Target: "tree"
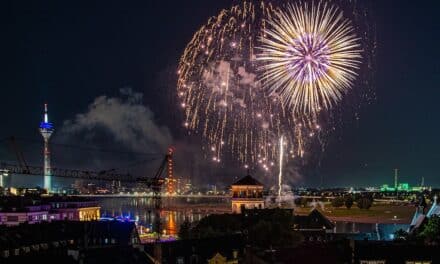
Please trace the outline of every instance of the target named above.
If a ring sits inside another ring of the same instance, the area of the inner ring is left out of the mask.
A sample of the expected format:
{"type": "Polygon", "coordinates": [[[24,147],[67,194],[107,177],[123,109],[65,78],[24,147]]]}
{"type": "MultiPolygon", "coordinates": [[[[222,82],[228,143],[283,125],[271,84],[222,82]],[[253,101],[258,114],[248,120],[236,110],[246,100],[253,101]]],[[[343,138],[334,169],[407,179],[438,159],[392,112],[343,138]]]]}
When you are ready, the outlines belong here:
{"type": "Polygon", "coordinates": [[[303,236],[299,232],[292,230],[291,225],[286,223],[274,221],[275,219],[271,221],[261,220],[256,223],[249,228],[249,243],[253,245],[258,247],[265,248],[269,246],[278,247],[282,247],[288,245],[297,245],[303,241],[303,236]]]}
{"type": "Polygon", "coordinates": [[[422,230],[419,234],[420,237],[424,239],[426,243],[431,244],[438,245],[440,242],[440,217],[436,215],[434,215],[429,218],[428,223],[424,225],[422,230]]]}
{"type": "Polygon", "coordinates": [[[373,199],[369,197],[361,197],[357,202],[357,206],[361,209],[368,209],[372,206],[373,202],[373,199]]]}
{"type": "Polygon", "coordinates": [[[298,197],[294,199],[294,204],[297,206],[305,207],[307,206],[307,202],[308,202],[307,198],[302,197],[298,197]]]}
{"type": "Polygon", "coordinates": [[[397,230],[394,234],[394,239],[397,241],[403,241],[408,240],[409,235],[408,232],[405,231],[401,229],[397,230]]]}
{"type": "Polygon", "coordinates": [[[347,209],[350,209],[352,207],[353,203],[353,199],[351,195],[349,195],[345,197],[345,199],[344,203],[347,209]]]}
{"type": "Polygon", "coordinates": [[[202,238],[229,235],[241,230],[241,224],[240,219],[238,215],[228,214],[218,215],[212,214],[214,215],[209,215],[201,219],[195,227],[190,229],[191,238],[202,238]]]}
{"type": "Polygon", "coordinates": [[[260,221],[255,225],[250,228],[249,233],[249,241],[250,241],[255,245],[260,247],[264,247],[268,245],[272,245],[272,240],[270,239],[272,234],[271,225],[269,222],[263,220],[261,221],[260,221]]]}
{"type": "Polygon", "coordinates": [[[189,239],[191,238],[190,231],[191,229],[191,225],[189,221],[187,220],[186,220],[181,224],[178,235],[180,239],[189,239]]]}
{"type": "Polygon", "coordinates": [[[333,207],[334,207],[338,208],[343,206],[344,204],[344,199],[341,197],[335,197],[332,201],[331,203],[333,207]]]}
{"type": "Polygon", "coordinates": [[[307,198],[303,197],[301,199],[301,203],[302,207],[306,207],[307,205],[307,201],[308,203],[307,198]]]}
{"type": "Polygon", "coordinates": [[[298,197],[294,199],[294,204],[297,206],[301,206],[301,197],[298,197]]]}
{"type": "Polygon", "coordinates": [[[275,247],[283,247],[287,245],[297,245],[303,241],[303,235],[297,231],[293,230],[294,220],[293,210],[275,208],[275,209],[245,209],[242,214],[238,215],[234,214],[210,215],[203,218],[194,226],[191,226],[189,222],[184,222],[181,226],[179,233],[180,239],[192,238],[203,238],[225,236],[238,234],[242,234],[246,242],[251,245],[262,248],[275,247]]]}

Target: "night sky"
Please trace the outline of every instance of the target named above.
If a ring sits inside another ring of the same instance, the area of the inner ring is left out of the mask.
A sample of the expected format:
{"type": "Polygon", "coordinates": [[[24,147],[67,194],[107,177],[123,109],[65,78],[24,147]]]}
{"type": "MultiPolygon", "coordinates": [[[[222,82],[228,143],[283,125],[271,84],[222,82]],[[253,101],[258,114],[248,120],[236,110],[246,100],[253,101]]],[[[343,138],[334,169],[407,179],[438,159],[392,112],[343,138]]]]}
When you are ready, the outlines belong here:
{"type": "MultiPolygon", "coordinates": [[[[179,57],[193,34],[209,17],[230,6],[231,1],[184,1],[99,1],[2,1],[0,8],[2,29],[0,82],[2,93],[0,139],[13,135],[20,138],[41,139],[37,129],[41,118],[43,102],[49,102],[50,118],[59,129],[66,120],[74,120],[78,113],[86,113],[90,104],[98,97],[115,98],[121,96],[120,88],[129,87],[133,93],[143,93],[142,104],[155,114],[151,117],[160,129],[169,129],[172,143],[200,151],[197,139],[187,137],[181,127],[182,115],[174,103],[175,71],[179,57]]],[[[424,176],[426,185],[439,186],[438,168],[440,143],[439,139],[438,106],[440,74],[440,31],[438,15],[439,1],[376,1],[371,3],[372,23],[376,25],[377,49],[374,88],[377,98],[373,104],[361,106],[359,121],[348,119],[328,141],[325,152],[316,154],[320,159],[303,172],[297,184],[311,186],[327,186],[377,185],[392,182],[394,167],[399,168],[401,180],[416,186],[424,176]]],[[[210,172],[197,172],[201,183],[228,182],[245,171],[231,165],[226,169],[199,165],[210,172]]],[[[103,141],[99,145],[111,149],[119,148],[121,141],[112,144],[111,135],[97,137],[95,131],[87,131],[90,141],[103,141]]],[[[150,142],[144,152],[160,152],[159,147],[150,142]]],[[[0,160],[11,159],[7,149],[0,150],[0,160]]],[[[79,138],[64,137],[64,144],[76,144],[79,138]]],[[[188,162],[175,165],[189,174],[188,162]]],[[[42,159],[35,152],[29,151],[29,160],[42,159]]],[[[61,142],[63,134],[53,139],[61,142]]],[[[29,146],[21,143],[28,152],[29,146]]]]}

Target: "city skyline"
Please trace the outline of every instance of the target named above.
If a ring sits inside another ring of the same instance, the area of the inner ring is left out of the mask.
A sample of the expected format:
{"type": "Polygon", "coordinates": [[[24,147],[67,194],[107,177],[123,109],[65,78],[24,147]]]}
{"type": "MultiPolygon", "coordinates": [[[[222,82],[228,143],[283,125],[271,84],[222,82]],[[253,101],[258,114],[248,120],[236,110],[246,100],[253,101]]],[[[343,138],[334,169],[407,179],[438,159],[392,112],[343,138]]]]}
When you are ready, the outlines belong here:
{"type": "MultiPolygon", "coordinates": [[[[79,144],[83,136],[98,147],[126,151],[165,153],[169,145],[176,145],[176,157],[175,170],[183,176],[191,173],[192,169],[185,162],[186,154],[194,152],[193,158],[199,163],[196,178],[201,183],[230,183],[247,172],[238,163],[227,162],[223,165],[215,165],[201,150],[200,140],[182,127],[182,114],[176,105],[174,95],[176,83],[175,72],[180,55],[193,34],[209,17],[230,6],[230,1],[217,1],[213,4],[202,1],[194,1],[165,7],[166,3],[147,3],[125,7],[121,13],[118,5],[109,3],[93,6],[83,3],[31,4],[9,3],[4,10],[8,42],[1,43],[4,56],[3,86],[8,99],[0,107],[0,112],[7,113],[1,137],[15,136],[25,138],[38,138],[37,124],[41,119],[41,106],[47,102],[51,109],[51,120],[58,128],[51,140],[58,143],[79,144]],[[135,123],[146,124],[139,130],[148,134],[145,139],[135,134],[134,140],[115,136],[125,124],[120,123],[129,117],[135,123]],[[101,122],[88,128],[85,121],[97,118],[101,122]],[[124,115],[112,115],[115,109],[124,115]],[[157,21],[159,13],[165,19],[157,21]],[[140,145],[134,144],[135,140],[143,141],[140,145]]],[[[400,180],[416,186],[424,176],[425,185],[440,186],[436,165],[439,155],[436,150],[440,147],[437,137],[438,125],[435,121],[438,90],[434,87],[439,83],[440,69],[435,11],[440,4],[415,6],[409,1],[391,1],[386,3],[372,3],[369,10],[376,28],[376,65],[373,82],[376,98],[371,104],[361,106],[355,115],[344,116],[336,131],[330,135],[324,149],[318,149],[308,163],[285,169],[291,173],[289,183],[311,186],[376,186],[386,183],[393,184],[394,168],[399,168],[400,180]]],[[[42,162],[42,149],[30,151],[23,146],[30,162],[42,162]]],[[[81,161],[80,166],[107,167],[116,157],[106,157],[89,165],[81,161]]],[[[268,177],[277,180],[278,170],[267,176],[257,169],[251,173],[264,180],[268,177]]],[[[77,159],[64,160],[54,157],[53,164],[71,164],[77,159]]],[[[0,154],[8,158],[7,149],[3,147],[0,154]]]]}

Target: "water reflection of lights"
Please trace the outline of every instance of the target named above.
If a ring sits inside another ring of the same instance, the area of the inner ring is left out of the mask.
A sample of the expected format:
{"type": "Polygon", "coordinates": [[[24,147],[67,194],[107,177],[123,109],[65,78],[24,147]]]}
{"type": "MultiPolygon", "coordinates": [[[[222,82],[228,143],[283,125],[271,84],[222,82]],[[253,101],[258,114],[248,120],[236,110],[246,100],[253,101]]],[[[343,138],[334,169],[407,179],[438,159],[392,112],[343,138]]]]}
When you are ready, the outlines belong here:
{"type": "Polygon", "coordinates": [[[176,225],[177,212],[175,211],[167,211],[163,212],[166,214],[166,225],[165,234],[173,235],[177,235],[177,223],[176,225]]]}
{"type": "MultiPolygon", "coordinates": [[[[198,221],[203,217],[212,213],[221,213],[230,210],[229,200],[222,198],[210,198],[182,197],[166,196],[162,201],[164,210],[161,213],[161,221],[162,223],[161,234],[165,228],[165,239],[175,239],[176,235],[181,224],[185,221],[194,222],[198,221]]],[[[100,200],[101,210],[102,217],[124,216],[128,216],[137,221],[138,229],[142,241],[147,240],[151,238],[153,242],[156,237],[152,233],[155,232],[154,227],[155,217],[154,204],[151,197],[132,197],[120,198],[107,198],[100,200]]]]}

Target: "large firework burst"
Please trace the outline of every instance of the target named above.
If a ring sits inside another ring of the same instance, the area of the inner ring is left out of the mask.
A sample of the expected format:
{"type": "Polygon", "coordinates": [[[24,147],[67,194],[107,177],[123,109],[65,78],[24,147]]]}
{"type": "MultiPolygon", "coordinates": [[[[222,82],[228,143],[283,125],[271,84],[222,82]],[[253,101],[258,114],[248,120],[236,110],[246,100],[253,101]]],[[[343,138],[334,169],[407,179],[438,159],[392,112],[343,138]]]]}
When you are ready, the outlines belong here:
{"type": "Polygon", "coordinates": [[[285,153],[291,158],[303,156],[308,147],[315,142],[321,143],[322,135],[326,132],[324,125],[329,122],[328,111],[323,111],[334,105],[349,88],[354,80],[361,57],[360,46],[349,21],[344,19],[341,12],[335,7],[326,4],[316,3],[289,5],[274,5],[268,0],[257,3],[253,1],[243,1],[211,18],[195,34],[184,50],[179,62],[177,90],[181,106],[185,115],[184,126],[191,132],[202,135],[205,142],[204,147],[214,162],[220,162],[225,151],[230,152],[247,167],[256,163],[266,170],[275,165],[277,159],[279,137],[284,136],[285,153]]]}
{"type": "Polygon", "coordinates": [[[356,71],[359,67],[361,59],[361,53],[359,41],[349,20],[344,18],[341,10],[334,6],[321,2],[317,4],[304,2],[298,4],[290,5],[284,10],[279,10],[268,20],[268,24],[261,39],[261,52],[257,59],[265,64],[261,67],[265,70],[262,76],[263,85],[274,95],[279,95],[284,104],[292,108],[295,113],[304,114],[315,116],[322,109],[330,108],[341,99],[342,95],[350,88],[357,75],[356,71]]]}
{"type": "Polygon", "coordinates": [[[304,120],[295,118],[281,103],[277,96],[270,96],[262,87],[257,77],[258,69],[255,52],[255,46],[262,34],[265,26],[265,18],[274,12],[272,5],[261,2],[257,5],[250,2],[243,1],[242,3],[222,12],[218,16],[210,18],[207,24],[197,31],[183,53],[178,68],[178,93],[186,119],[183,125],[190,130],[202,134],[207,143],[207,148],[213,161],[220,162],[221,154],[225,150],[230,152],[245,164],[258,163],[267,170],[275,163],[270,161],[277,155],[277,142],[281,134],[285,134],[290,147],[291,156],[299,156],[303,154],[305,142],[302,135],[309,134],[308,127],[313,126],[312,130],[316,131],[316,124],[308,123],[298,124],[304,120]]]}

